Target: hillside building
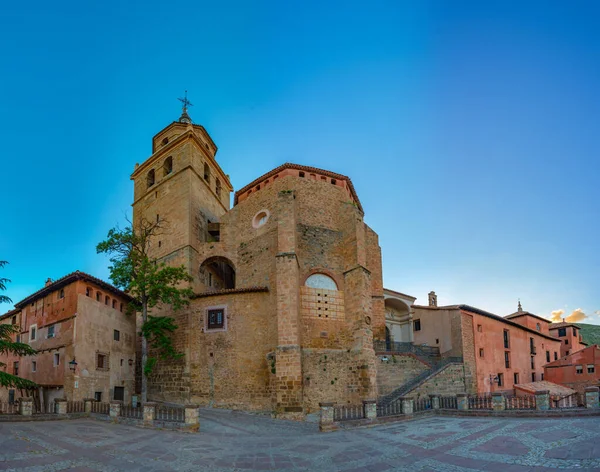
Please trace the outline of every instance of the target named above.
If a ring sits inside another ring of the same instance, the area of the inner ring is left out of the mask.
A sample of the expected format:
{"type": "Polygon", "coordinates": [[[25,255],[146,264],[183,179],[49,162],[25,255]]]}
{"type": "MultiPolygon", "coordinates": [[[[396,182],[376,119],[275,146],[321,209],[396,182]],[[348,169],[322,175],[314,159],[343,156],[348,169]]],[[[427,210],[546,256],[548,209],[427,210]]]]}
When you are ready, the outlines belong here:
{"type": "Polygon", "coordinates": [[[561,358],[544,366],[545,378],[550,381],[573,389],[581,393],[585,392],[585,387],[592,386],[598,386],[600,383],[600,348],[596,345],[591,345],[561,358]]]}

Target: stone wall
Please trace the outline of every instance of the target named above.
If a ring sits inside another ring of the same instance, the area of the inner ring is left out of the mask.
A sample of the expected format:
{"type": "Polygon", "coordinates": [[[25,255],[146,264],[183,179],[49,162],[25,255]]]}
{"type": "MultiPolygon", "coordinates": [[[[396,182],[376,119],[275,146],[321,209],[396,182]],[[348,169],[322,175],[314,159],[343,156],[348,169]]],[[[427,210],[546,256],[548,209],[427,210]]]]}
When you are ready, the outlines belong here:
{"type": "Polygon", "coordinates": [[[422,373],[430,369],[430,366],[412,355],[387,355],[388,361],[382,361],[383,356],[379,356],[379,361],[377,365],[377,374],[378,396],[385,396],[413,379],[422,373]]]}
{"type": "Polygon", "coordinates": [[[464,365],[460,364],[450,364],[428,379],[422,384],[406,395],[411,396],[418,398],[432,394],[453,395],[465,392],[465,378],[464,365]]]}

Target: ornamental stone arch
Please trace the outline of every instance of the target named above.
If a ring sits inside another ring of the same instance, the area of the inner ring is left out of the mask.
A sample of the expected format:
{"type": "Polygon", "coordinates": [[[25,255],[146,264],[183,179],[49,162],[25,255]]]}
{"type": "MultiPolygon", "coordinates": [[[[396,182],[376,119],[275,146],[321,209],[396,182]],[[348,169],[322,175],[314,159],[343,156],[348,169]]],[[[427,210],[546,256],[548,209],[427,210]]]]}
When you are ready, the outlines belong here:
{"type": "Polygon", "coordinates": [[[236,274],[235,267],[231,260],[223,256],[211,256],[202,262],[199,269],[199,274],[200,282],[204,284],[206,291],[216,291],[236,288],[236,274]]]}

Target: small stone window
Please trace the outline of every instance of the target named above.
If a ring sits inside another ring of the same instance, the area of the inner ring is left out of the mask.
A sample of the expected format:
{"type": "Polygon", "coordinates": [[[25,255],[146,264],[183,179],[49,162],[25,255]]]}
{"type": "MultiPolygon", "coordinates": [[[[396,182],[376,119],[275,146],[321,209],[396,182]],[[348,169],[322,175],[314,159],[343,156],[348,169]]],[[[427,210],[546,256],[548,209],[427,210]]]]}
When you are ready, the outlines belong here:
{"type": "Polygon", "coordinates": [[[171,174],[173,170],[173,158],[170,156],[165,159],[163,166],[164,176],[171,174]]]}
{"type": "Polygon", "coordinates": [[[421,323],[420,319],[416,319],[418,320],[414,320],[413,329],[415,331],[420,331],[421,329],[421,323]]]}
{"type": "Polygon", "coordinates": [[[498,386],[501,387],[505,384],[504,383],[503,374],[502,373],[498,373],[497,378],[498,376],[498,386]]]}
{"type": "Polygon", "coordinates": [[[64,290],[65,289],[61,289],[59,292],[58,298],[61,299],[63,299],[65,297],[64,290]]]}
{"type": "Polygon", "coordinates": [[[515,385],[519,383],[519,375],[518,373],[514,373],[514,383],[515,385]]]}
{"type": "Polygon", "coordinates": [[[149,188],[155,184],[155,172],[153,169],[149,171],[147,175],[147,187],[149,188]]]}
{"type": "Polygon", "coordinates": [[[112,308],[115,309],[116,309],[117,305],[117,300],[113,299],[112,302],[112,308]]]}
{"type": "Polygon", "coordinates": [[[55,353],[53,357],[53,365],[54,367],[58,367],[60,364],[60,355],[59,353],[55,353]]]}
{"type": "Polygon", "coordinates": [[[583,374],[583,365],[577,365],[576,368],[576,374],[583,374]]]}
{"type": "Polygon", "coordinates": [[[96,295],[96,301],[99,301],[97,302],[101,301],[101,292],[98,292],[97,290],[96,295]]]}
{"type": "Polygon", "coordinates": [[[208,183],[210,179],[210,168],[208,164],[206,162],[204,165],[204,178],[208,183]]]}
{"type": "Polygon", "coordinates": [[[220,179],[217,178],[216,181],[216,187],[215,191],[218,198],[219,197],[220,199],[221,193],[221,184],[220,179]]]}
{"type": "Polygon", "coordinates": [[[124,307],[123,303],[120,303],[119,311],[122,312],[123,312],[123,307],[124,307]]]}
{"type": "Polygon", "coordinates": [[[92,289],[88,287],[86,287],[86,291],[85,293],[87,297],[91,297],[92,289]]]}
{"type": "Polygon", "coordinates": [[[30,328],[30,341],[35,341],[36,339],[37,331],[37,327],[36,325],[32,325],[30,328]]]}
{"type": "Polygon", "coordinates": [[[47,332],[47,338],[54,338],[55,336],[55,326],[53,325],[51,326],[49,326],[47,332]]]}
{"type": "Polygon", "coordinates": [[[533,373],[532,374],[532,382],[535,382],[536,380],[536,376],[535,372],[533,373]]]}
{"type": "Polygon", "coordinates": [[[168,137],[166,137],[162,140],[162,144],[164,145],[168,144],[169,140],[168,137]]]}
{"type": "Polygon", "coordinates": [[[31,370],[32,372],[36,372],[37,370],[37,361],[32,361],[31,366],[31,370]]]}
{"type": "Polygon", "coordinates": [[[113,337],[114,341],[120,341],[120,331],[118,330],[114,330],[113,333],[113,337]]]}
{"type": "Polygon", "coordinates": [[[593,364],[589,365],[587,365],[587,372],[591,374],[593,374],[595,371],[595,365],[593,364]]]}
{"type": "Polygon", "coordinates": [[[479,357],[482,358],[484,357],[484,350],[485,349],[481,348],[479,350],[479,357]]]}
{"type": "Polygon", "coordinates": [[[105,305],[107,305],[107,307],[110,303],[110,298],[107,294],[105,297],[105,305]]]}
{"type": "Polygon", "coordinates": [[[222,331],[226,330],[226,306],[217,306],[206,309],[206,316],[205,327],[206,331],[222,331]]]}
{"type": "Polygon", "coordinates": [[[331,184],[333,185],[337,185],[337,183],[336,179],[331,179],[331,184]]]}
{"type": "Polygon", "coordinates": [[[506,351],[505,352],[505,368],[510,368],[510,353],[506,351]]]}
{"type": "Polygon", "coordinates": [[[482,325],[480,324],[477,325],[477,330],[478,332],[482,332],[482,325]]]}
{"type": "Polygon", "coordinates": [[[96,369],[99,370],[109,370],[108,355],[109,354],[103,353],[96,352],[96,369]]]}
{"type": "Polygon", "coordinates": [[[303,172],[299,172],[299,177],[303,178],[305,177],[305,173],[303,172]]]}
{"type": "Polygon", "coordinates": [[[541,327],[540,323],[537,323],[536,325],[536,329],[538,332],[541,331],[541,327]]]}

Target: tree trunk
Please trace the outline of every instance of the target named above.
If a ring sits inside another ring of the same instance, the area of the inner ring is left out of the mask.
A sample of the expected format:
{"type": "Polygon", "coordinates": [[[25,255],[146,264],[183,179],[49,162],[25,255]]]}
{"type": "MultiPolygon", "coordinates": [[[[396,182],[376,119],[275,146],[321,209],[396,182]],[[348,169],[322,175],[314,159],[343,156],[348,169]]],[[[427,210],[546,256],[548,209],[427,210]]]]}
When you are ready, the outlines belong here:
{"type": "MultiPolygon", "coordinates": [[[[148,352],[147,340],[142,333],[141,347],[142,357],[141,367],[142,371],[141,382],[141,400],[143,406],[147,401],[147,377],[145,373],[145,367],[147,362],[148,352]]],[[[147,302],[144,300],[142,303],[143,307],[142,314],[142,326],[146,323],[147,319],[147,302]]]]}

